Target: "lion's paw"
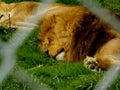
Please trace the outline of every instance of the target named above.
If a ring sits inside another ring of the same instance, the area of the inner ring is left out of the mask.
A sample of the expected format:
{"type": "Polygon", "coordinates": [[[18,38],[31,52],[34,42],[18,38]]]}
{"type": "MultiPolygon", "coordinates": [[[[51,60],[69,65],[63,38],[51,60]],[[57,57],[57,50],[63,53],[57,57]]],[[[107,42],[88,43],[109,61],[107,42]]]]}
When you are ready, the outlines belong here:
{"type": "Polygon", "coordinates": [[[98,65],[96,61],[96,58],[87,56],[84,60],[84,66],[89,69],[93,71],[97,71],[100,72],[101,70],[101,69],[98,65]]]}

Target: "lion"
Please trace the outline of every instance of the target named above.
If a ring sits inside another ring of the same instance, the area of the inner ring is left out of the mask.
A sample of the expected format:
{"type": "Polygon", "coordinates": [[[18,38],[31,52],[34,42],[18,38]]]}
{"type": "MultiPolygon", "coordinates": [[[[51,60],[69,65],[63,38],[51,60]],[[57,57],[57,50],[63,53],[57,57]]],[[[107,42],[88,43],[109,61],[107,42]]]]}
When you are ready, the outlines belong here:
{"type": "Polygon", "coordinates": [[[27,18],[30,14],[31,16],[32,12],[35,8],[36,7],[40,4],[36,2],[24,2],[12,3],[8,4],[4,2],[0,2],[0,25],[3,25],[9,27],[16,27],[16,22],[24,21],[26,17],[27,18]]]}
{"type": "MultiPolygon", "coordinates": [[[[38,38],[39,40],[39,46],[42,51],[46,53],[51,57],[55,58],[59,60],[63,60],[63,59],[69,62],[77,62],[84,61],[84,66],[90,69],[96,69],[96,70],[100,68],[103,69],[108,69],[110,66],[115,65],[120,65],[119,57],[120,53],[120,34],[113,28],[111,26],[95,15],[85,7],[83,6],[59,4],[55,3],[50,6],[48,10],[43,17],[37,24],[40,26],[40,30],[38,38]]],[[[24,22],[26,18],[32,16],[32,12],[42,3],[34,2],[23,2],[7,4],[3,2],[0,2],[0,24],[2,25],[20,27],[16,25],[16,22],[24,22]],[[6,14],[5,8],[6,10],[8,6],[9,11],[6,14]],[[24,11],[23,9],[24,6],[24,11]]],[[[39,10],[38,13],[40,12],[39,10]]]]}
{"type": "MultiPolygon", "coordinates": [[[[9,27],[13,27],[18,28],[19,26],[20,25],[15,22],[25,22],[25,21],[28,17],[32,17],[33,15],[33,17],[39,13],[39,9],[42,7],[40,7],[42,3],[31,1],[24,1],[15,3],[11,3],[9,4],[5,2],[1,1],[0,2],[0,25],[3,25],[9,27]]],[[[62,6],[64,6],[64,4],[60,4],[54,3],[48,10],[56,8],[62,6]]],[[[41,10],[40,12],[42,12],[41,10]]]]}
{"type": "Polygon", "coordinates": [[[120,34],[113,28],[108,24],[106,23],[101,19],[95,15],[86,8],[82,6],[68,6],[66,5],[65,7],[61,7],[50,11],[45,15],[44,20],[43,19],[41,26],[41,31],[39,35],[39,40],[40,44],[39,45],[42,51],[46,52],[48,55],[57,59],[64,59],[68,61],[69,62],[78,62],[83,60],[84,62],[85,67],[89,68],[93,70],[94,69],[99,70],[99,68],[102,69],[108,69],[110,66],[115,65],[119,65],[120,63],[119,59],[120,51],[120,34]],[[89,63],[90,61],[90,65],[89,63]]]}

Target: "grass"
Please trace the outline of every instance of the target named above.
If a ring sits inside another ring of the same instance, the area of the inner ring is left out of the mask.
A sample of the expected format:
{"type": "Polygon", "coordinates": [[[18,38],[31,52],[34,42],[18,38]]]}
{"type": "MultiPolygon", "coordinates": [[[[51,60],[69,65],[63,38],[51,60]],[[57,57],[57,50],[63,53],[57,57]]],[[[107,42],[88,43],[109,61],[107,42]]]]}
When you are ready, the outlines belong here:
{"type": "MultiPolygon", "coordinates": [[[[57,61],[52,58],[48,57],[46,54],[41,51],[38,45],[38,40],[37,38],[39,30],[37,27],[30,35],[23,44],[18,50],[16,54],[17,56],[17,61],[16,65],[18,65],[34,77],[38,79],[40,82],[44,83],[49,86],[54,90],[93,90],[93,89],[98,81],[101,79],[104,74],[104,72],[99,73],[95,72],[91,72],[91,71],[87,69],[83,66],[83,62],[75,63],[70,63],[57,61]],[[41,67],[38,67],[38,65],[41,65],[41,67]]],[[[31,90],[31,89],[26,83],[22,83],[14,77],[13,73],[11,72],[13,74],[8,75],[8,76],[0,86],[0,90],[31,90]]],[[[12,36],[12,35],[16,32],[10,29],[1,26],[0,29],[0,37],[2,41],[7,42],[12,36]]],[[[115,0],[104,0],[104,2],[101,1],[103,0],[97,0],[101,5],[107,8],[109,8],[118,12],[119,12],[119,3],[117,6],[117,3],[110,3],[115,0]]],[[[114,83],[109,89],[110,90],[120,90],[120,76],[118,76],[114,83]]],[[[76,0],[56,0],[56,2],[60,2],[68,4],[78,4],[76,0]]],[[[7,2],[17,2],[22,0],[4,0],[7,2]]]]}
{"type": "Polygon", "coordinates": [[[120,13],[120,1],[118,0],[97,0],[100,4],[101,5],[105,8],[112,10],[116,12],[120,13]]]}
{"type": "Polygon", "coordinates": [[[29,70],[31,74],[32,73],[35,77],[36,76],[43,82],[47,84],[55,90],[59,90],[57,89],[64,90],[78,90],[76,89],[81,87],[79,86],[80,84],[82,89],[83,88],[85,90],[85,88],[89,88],[84,84],[89,84],[87,85],[91,84],[87,82],[88,83],[83,83],[86,79],[87,81],[88,76],[90,80],[89,74],[90,75],[92,75],[92,71],[91,73],[88,69],[84,68],[82,63],[67,63],[63,62],[65,63],[58,63],[55,65],[47,67],[49,66],[40,67],[42,68],[40,69],[41,68],[29,70]],[[79,82],[78,80],[79,78],[79,82]],[[81,80],[80,79],[81,77],[81,80]],[[80,83],[81,82],[81,85],[80,83]]]}

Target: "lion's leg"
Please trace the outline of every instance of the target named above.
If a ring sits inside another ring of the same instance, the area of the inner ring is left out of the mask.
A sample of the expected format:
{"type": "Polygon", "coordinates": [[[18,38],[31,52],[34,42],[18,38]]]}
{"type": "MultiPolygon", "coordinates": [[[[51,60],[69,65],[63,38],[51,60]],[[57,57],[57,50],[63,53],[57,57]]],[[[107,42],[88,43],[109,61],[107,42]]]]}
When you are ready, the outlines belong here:
{"type": "Polygon", "coordinates": [[[87,56],[84,60],[84,66],[89,69],[93,71],[101,71],[101,69],[96,61],[96,58],[94,57],[87,56]]]}
{"type": "Polygon", "coordinates": [[[120,58],[120,39],[118,38],[114,38],[116,39],[113,39],[108,42],[102,47],[101,48],[96,54],[94,57],[87,57],[84,59],[84,63],[85,67],[86,67],[93,70],[93,69],[97,69],[96,70],[100,68],[103,69],[108,69],[110,66],[115,65],[120,65],[120,60],[119,62],[120,58]]]}
{"type": "Polygon", "coordinates": [[[111,66],[114,65],[118,65],[119,64],[120,66],[120,62],[118,57],[117,56],[109,55],[103,55],[105,56],[98,57],[96,58],[96,62],[99,64],[97,65],[103,69],[107,69],[111,66]]]}
{"type": "Polygon", "coordinates": [[[100,50],[96,55],[95,58],[96,56],[96,61],[101,68],[106,69],[110,67],[112,65],[116,64],[120,64],[120,39],[118,38],[114,38],[116,39],[113,39],[106,43],[100,50]]]}

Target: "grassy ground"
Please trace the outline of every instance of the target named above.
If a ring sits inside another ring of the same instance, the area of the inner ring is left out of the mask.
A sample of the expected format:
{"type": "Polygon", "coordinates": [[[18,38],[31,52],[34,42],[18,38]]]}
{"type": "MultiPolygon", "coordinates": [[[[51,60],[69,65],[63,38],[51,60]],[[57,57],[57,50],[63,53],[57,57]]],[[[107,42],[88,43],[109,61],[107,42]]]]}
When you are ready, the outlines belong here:
{"type": "MultiPolygon", "coordinates": [[[[39,80],[39,81],[44,83],[49,86],[54,90],[93,90],[93,89],[97,82],[101,79],[104,74],[104,72],[99,73],[95,72],[91,72],[91,71],[83,67],[83,62],[75,63],[70,63],[57,61],[53,59],[48,57],[45,53],[41,52],[38,46],[38,42],[37,38],[39,30],[40,29],[36,28],[27,39],[23,44],[18,50],[16,54],[17,56],[17,63],[16,65],[20,66],[22,68],[39,80]],[[41,67],[38,67],[38,65],[41,65],[41,67]]],[[[15,78],[13,74],[10,74],[3,83],[3,84],[0,85],[0,90],[31,90],[29,86],[28,87],[26,83],[21,83],[20,81],[15,78]]],[[[119,4],[115,3],[110,3],[115,0],[97,0],[99,3],[105,7],[116,11],[119,12],[119,4]]],[[[12,31],[10,28],[9,30],[3,27],[0,27],[0,38],[6,43],[15,31],[12,31]]],[[[114,83],[109,89],[110,90],[120,90],[120,77],[118,77],[116,81],[114,83]]],[[[71,0],[57,0],[57,2],[60,2],[70,4],[78,4],[77,1],[71,0]]],[[[15,2],[20,1],[22,0],[4,0],[7,2],[15,2]]]]}

